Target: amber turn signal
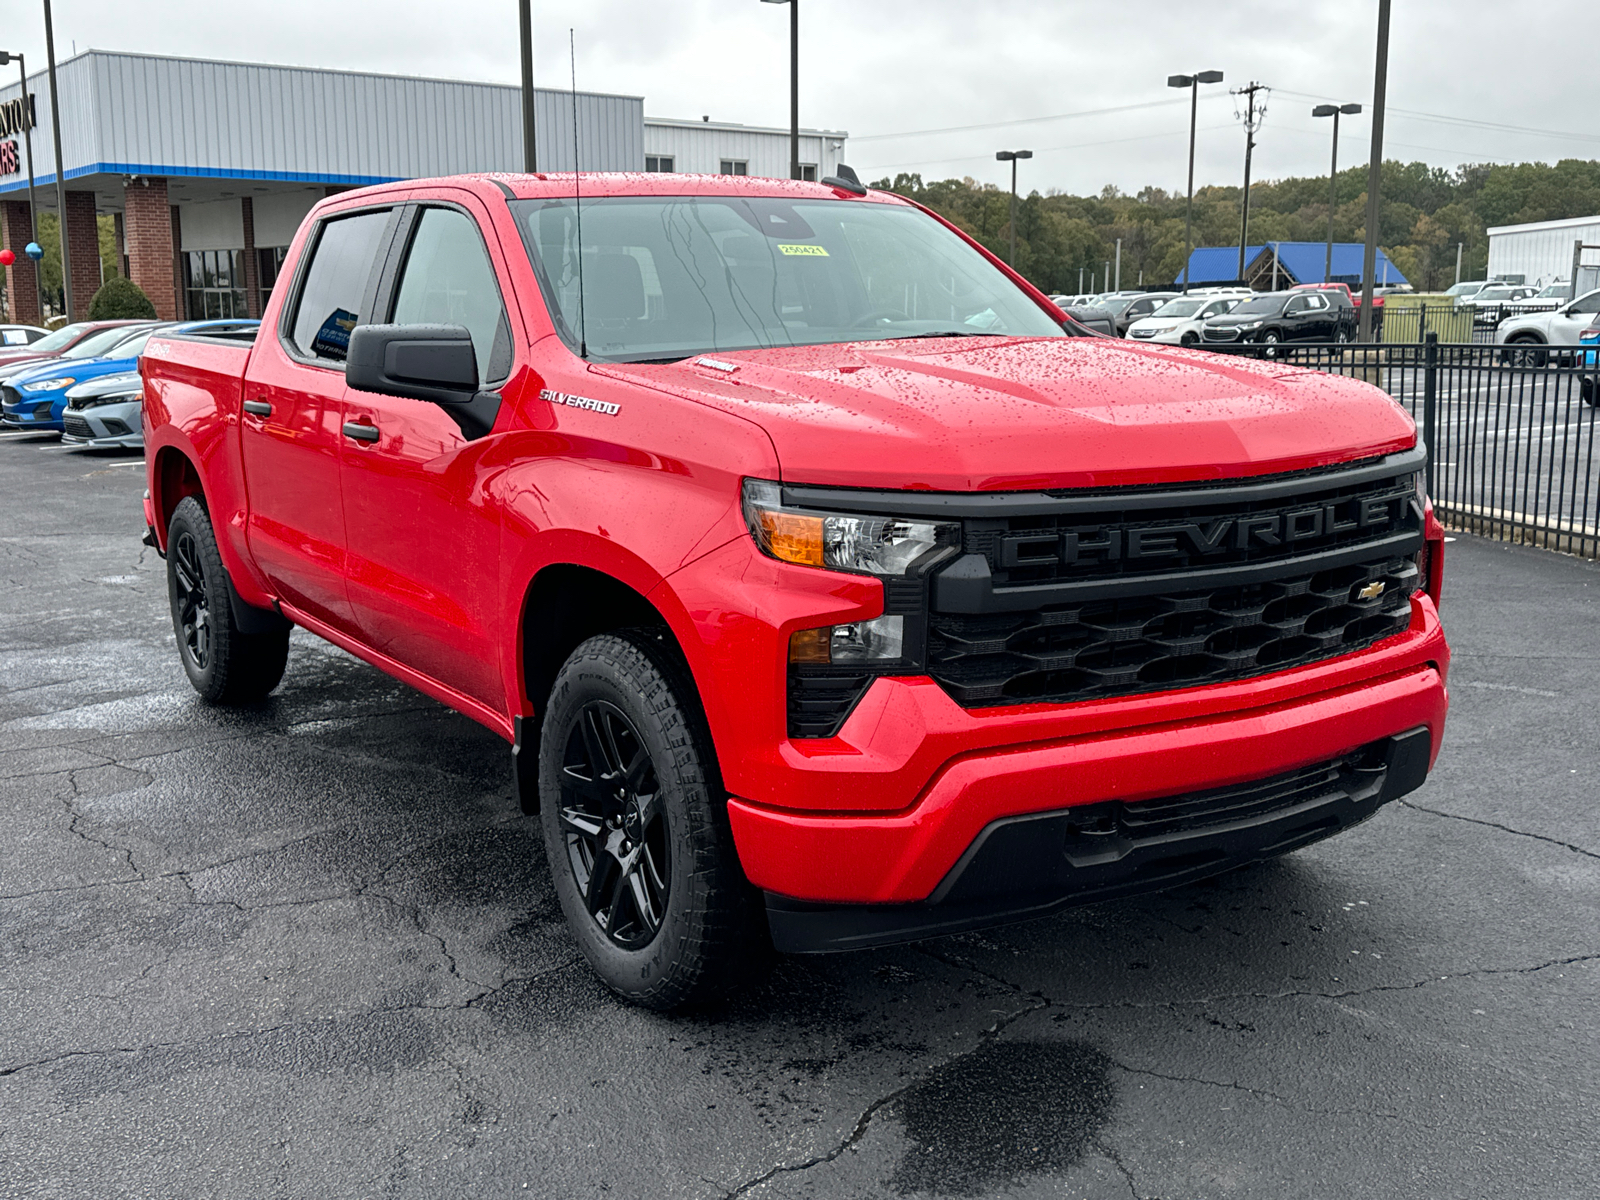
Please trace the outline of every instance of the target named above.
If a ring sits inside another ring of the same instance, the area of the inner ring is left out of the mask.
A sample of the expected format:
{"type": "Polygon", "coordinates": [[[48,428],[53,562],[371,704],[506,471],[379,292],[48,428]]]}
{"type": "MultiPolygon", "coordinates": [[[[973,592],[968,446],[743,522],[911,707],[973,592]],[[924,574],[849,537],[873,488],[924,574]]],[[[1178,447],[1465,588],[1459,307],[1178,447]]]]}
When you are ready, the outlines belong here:
{"type": "Polygon", "coordinates": [[[778,559],[798,564],[819,567],[824,566],[824,518],[770,510],[760,510],[758,515],[765,542],[771,554],[778,559]]]}
{"type": "Polygon", "coordinates": [[[832,627],[796,630],[791,635],[789,645],[789,663],[826,664],[831,663],[831,645],[833,633],[832,627]]]}

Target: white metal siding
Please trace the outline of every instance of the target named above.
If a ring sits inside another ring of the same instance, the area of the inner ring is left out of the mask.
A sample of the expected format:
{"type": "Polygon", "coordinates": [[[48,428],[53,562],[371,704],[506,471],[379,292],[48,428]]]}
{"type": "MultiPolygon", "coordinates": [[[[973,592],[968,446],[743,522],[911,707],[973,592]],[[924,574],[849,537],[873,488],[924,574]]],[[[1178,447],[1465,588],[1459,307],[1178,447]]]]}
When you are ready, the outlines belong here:
{"type": "MultiPolygon", "coordinates": [[[[326,182],[353,182],[523,168],[519,87],[90,51],[59,66],[66,174],[103,163],[103,172],[211,175],[232,178],[312,178],[326,182]]],[[[578,93],[578,133],[584,170],[639,170],[643,163],[642,98],[578,93]]],[[[570,169],[573,157],[572,98],[568,92],[537,92],[536,121],[541,168],[570,169]]],[[[34,131],[34,160],[40,177],[54,173],[47,90],[42,74],[29,81],[38,98],[39,128],[34,131]]],[[[21,175],[0,180],[6,191],[27,179],[21,175]]],[[[14,84],[0,91],[0,101],[21,92],[14,84]]]]}
{"type": "MultiPolygon", "coordinates": [[[[1588,245],[1600,245],[1600,216],[1583,223],[1562,223],[1556,228],[1545,227],[1544,223],[1530,227],[1507,226],[1489,230],[1488,276],[1522,274],[1528,283],[1545,283],[1557,278],[1570,279],[1573,257],[1574,243],[1580,241],[1588,245]]],[[[1584,256],[1585,266],[1600,263],[1600,253],[1589,251],[1584,256]]]]}
{"type": "MultiPolygon", "coordinates": [[[[785,131],[749,128],[734,128],[708,123],[701,124],[645,120],[643,155],[671,155],[677,172],[718,173],[722,159],[741,160],[748,163],[747,175],[788,179],[790,171],[789,134],[785,131]]],[[[801,162],[819,164],[818,178],[826,176],[837,170],[838,153],[831,148],[844,140],[843,135],[821,135],[802,132],[800,143],[801,162]]]]}

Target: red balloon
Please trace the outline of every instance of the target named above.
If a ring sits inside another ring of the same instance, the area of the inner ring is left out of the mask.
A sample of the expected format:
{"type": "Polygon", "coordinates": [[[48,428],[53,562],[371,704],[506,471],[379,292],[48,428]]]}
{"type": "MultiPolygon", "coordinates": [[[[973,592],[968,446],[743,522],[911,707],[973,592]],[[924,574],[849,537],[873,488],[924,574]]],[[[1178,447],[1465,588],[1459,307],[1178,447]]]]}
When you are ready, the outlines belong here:
{"type": "Polygon", "coordinates": [[[10,248],[0,250],[0,266],[10,267],[15,261],[16,257],[14,253],[10,248]]]}

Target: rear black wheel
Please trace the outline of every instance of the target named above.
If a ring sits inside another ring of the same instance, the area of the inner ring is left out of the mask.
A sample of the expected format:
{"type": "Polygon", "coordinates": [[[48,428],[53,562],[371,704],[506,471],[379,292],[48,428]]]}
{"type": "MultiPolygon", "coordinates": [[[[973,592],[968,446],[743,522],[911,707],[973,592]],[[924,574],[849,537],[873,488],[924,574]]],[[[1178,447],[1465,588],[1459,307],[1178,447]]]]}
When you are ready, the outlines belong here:
{"type": "Polygon", "coordinates": [[[287,626],[264,633],[246,634],[239,630],[230,601],[230,586],[206,509],[194,498],[188,496],[179,503],[168,526],[167,565],[169,600],[181,663],[193,687],[206,701],[217,704],[253,703],[269,694],[281,680],[286,666],[289,634],[287,626]]]}
{"type": "Polygon", "coordinates": [[[540,812],[545,845],[554,886],[573,935],[596,973],[623,998],[665,1011],[708,1001],[767,958],[765,919],[759,895],[744,878],[735,851],[713,750],[692,682],[672,647],[649,631],[631,630],[590,638],[573,653],[557,677],[545,712],[540,749],[540,812]]]}
{"type": "Polygon", "coordinates": [[[1197,334],[1191,332],[1187,332],[1181,335],[1180,342],[1181,346],[1188,348],[1192,348],[1198,345],[1200,340],[1197,334]]]}
{"type": "Polygon", "coordinates": [[[1511,366],[1524,369],[1538,369],[1544,367],[1548,359],[1548,354],[1543,345],[1531,338],[1524,338],[1510,343],[1505,358],[1511,366]]]}

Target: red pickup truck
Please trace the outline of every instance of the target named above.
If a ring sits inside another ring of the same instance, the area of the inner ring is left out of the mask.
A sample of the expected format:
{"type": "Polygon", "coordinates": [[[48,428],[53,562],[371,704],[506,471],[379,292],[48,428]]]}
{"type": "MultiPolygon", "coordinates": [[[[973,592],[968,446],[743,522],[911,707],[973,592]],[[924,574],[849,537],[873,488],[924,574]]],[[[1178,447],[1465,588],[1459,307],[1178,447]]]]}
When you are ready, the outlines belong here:
{"type": "Polygon", "coordinates": [[[1412,420],[1380,390],[1348,378],[1089,335],[1004,264],[931,212],[842,176],[815,183],[682,175],[479,175],[363,188],[318,203],[296,236],[254,342],[157,336],[142,357],[150,539],[165,554],[180,661],[201,696],[219,704],[259,699],[282,677],[293,622],[490,727],[509,741],[520,803],[540,818],[555,888],[579,946],[611,988],[662,1009],[712,996],[772,946],[793,953],[872,946],[1045,914],[1067,905],[1167,886],[1293,850],[1356,823],[1423,782],[1441,743],[1449,656],[1438,616],[1443,540],[1422,488],[1424,458],[1412,420]]]}

